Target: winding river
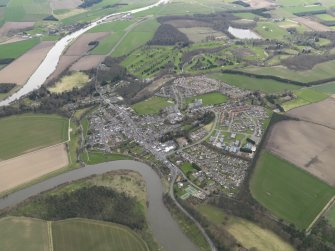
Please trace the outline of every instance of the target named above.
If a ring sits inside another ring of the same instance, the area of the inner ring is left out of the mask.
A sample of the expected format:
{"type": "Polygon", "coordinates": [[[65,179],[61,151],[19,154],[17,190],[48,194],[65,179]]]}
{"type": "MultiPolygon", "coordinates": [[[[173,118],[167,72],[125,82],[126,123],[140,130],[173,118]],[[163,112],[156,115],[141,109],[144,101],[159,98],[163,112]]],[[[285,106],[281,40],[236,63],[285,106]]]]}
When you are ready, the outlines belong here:
{"type": "Polygon", "coordinates": [[[4,100],[0,102],[0,106],[7,106],[12,102],[40,87],[44,84],[47,79],[55,70],[62,54],[70,43],[76,39],[90,29],[100,24],[105,21],[109,18],[116,15],[125,14],[129,13],[133,14],[147,10],[157,6],[161,4],[166,4],[170,0],[159,0],[158,2],[149,6],[144,7],[128,11],[115,13],[106,16],[98,20],[83,28],[68,35],[59,40],[49,52],[45,58],[35,72],[31,76],[27,82],[22,88],[12,95],[4,100]]]}
{"type": "Polygon", "coordinates": [[[147,186],[147,198],[149,202],[148,213],[148,221],[155,238],[165,251],[176,251],[180,250],[185,251],[199,251],[199,248],[189,240],[187,236],[183,233],[165,206],[162,199],[163,191],[163,187],[160,179],[156,172],[149,166],[140,162],[128,160],[123,160],[119,161],[115,161],[89,166],[87,166],[64,173],[11,194],[6,197],[0,199],[0,209],[14,206],[30,197],[51,189],[65,183],[78,180],[95,175],[100,175],[110,171],[123,170],[130,170],[135,171],[141,174],[146,182],[147,186]]]}

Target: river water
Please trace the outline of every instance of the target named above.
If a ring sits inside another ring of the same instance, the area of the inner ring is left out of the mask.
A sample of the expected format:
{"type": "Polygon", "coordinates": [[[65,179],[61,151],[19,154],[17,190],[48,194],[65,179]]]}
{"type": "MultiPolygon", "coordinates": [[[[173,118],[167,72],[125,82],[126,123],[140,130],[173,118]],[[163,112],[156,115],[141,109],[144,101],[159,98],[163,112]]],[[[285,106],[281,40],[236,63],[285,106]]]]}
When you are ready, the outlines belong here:
{"type": "Polygon", "coordinates": [[[260,39],[261,37],[257,34],[254,32],[248,29],[242,29],[234,28],[230,26],[228,30],[228,32],[232,34],[235,37],[241,39],[260,39]]]}
{"type": "Polygon", "coordinates": [[[159,0],[158,2],[149,6],[144,7],[128,11],[116,13],[111,14],[91,23],[90,25],[68,35],[59,40],[49,52],[45,58],[37,69],[32,75],[26,84],[22,88],[12,95],[6,99],[0,102],[0,106],[7,106],[12,102],[29,93],[36,89],[40,88],[45,82],[50,75],[54,72],[61,56],[69,44],[81,35],[90,29],[98,25],[102,22],[113,16],[117,15],[130,13],[133,14],[147,10],[157,6],[161,4],[166,4],[170,0],[159,0]]]}
{"type": "Polygon", "coordinates": [[[51,189],[65,183],[78,180],[95,175],[100,175],[110,171],[123,170],[129,170],[136,171],[142,175],[147,185],[147,197],[149,204],[148,211],[148,221],[155,238],[165,251],[199,251],[199,248],[191,242],[181,230],[165,206],[162,199],[163,191],[163,187],[160,179],[156,172],[149,166],[140,162],[128,160],[122,160],[120,161],[114,161],[85,167],[73,170],[59,175],[11,194],[4,198],[0,198],[0,209],[14,206],[30,197],[51,189]]]}

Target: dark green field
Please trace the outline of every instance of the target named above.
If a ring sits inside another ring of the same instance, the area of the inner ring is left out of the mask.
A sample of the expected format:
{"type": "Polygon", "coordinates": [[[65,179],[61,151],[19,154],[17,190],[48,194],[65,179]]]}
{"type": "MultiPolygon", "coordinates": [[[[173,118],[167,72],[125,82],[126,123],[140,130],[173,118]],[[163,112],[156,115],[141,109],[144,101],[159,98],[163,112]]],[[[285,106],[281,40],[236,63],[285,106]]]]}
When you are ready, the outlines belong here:
{"type": "Polygon", "coordinates": [[[18,42],[0,45],[0,59],[11,58],[18,58],[34,46],[38,44],[39,43],[39,39],[28,39],[30,40],[26,40],[18,42]]]}
{"type": "Polygon", "coordinates": [[[288,162],[279,158],[265,150],[261,154],[251,180],[250,186],[253,197],[276,216],[288,222],[293,224],[300,229],[306,229],[324,207],[335,194],[335,189],[299,168],[288,162]]]}
{"type": "Polygon", "coordinates": [[[0,160],[8,159],[36,149],[38,149],[49,146],[66,141],[68,137],[68,119],[57,115],[28,114],[24,115],[12,116],[0,119],[0,137],[1,141],[0,148],[0,160]]]}
{"type": "Polygon", "coordinates": [[[103,251],[107,250],[114,251],[146,251],[148,248],[144,241],[139,237],[130,229],[120,225],[91,220],[77,219],[70,219],[72,220],[61,221],[52,223],[54,251],[103,251]]]}
{"type": "Polygon", "coordinates": [[[226,74],[214,74],[210,76],[212,77],[225,82],[228,84],[236,86],[243,89],[255,90],[259,90],[266,93],[281,92],[287,90],[293,90],[298,89],[301,87],[294,85],[285,83],[274,80],[268,79],[262,79],[252,78],[247,76],[234,74],[228,74],[224,73],[226,74]]]}

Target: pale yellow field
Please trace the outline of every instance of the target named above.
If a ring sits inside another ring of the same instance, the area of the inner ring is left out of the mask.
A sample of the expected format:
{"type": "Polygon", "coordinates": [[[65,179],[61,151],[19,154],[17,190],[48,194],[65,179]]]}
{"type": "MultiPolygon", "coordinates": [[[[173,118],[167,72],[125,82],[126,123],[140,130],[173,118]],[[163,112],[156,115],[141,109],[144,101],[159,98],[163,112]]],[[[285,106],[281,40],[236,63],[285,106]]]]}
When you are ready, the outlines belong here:
{"type": "Polygon", "coordinates": [[[83,87],[84,85],[88,83],[89,79],[88,75],[84,74],[86,73],[79,72],[75,72],[70,75],[63,77],[60,81],[55,84],[55,86],[49,88],[49,91],[55,93],[61,93],[67,91],[71,91],[72,89],[76,87],[79,88],[83,87]]]}
{"type": "Polygon", "coordinates": [[[4,192],[26,183],[38,178],[49,173],[57,170],[68,165],[68,157],[65,144],[60,144],[53,146],[49,147],[33,152],[22,155],[18,157],[3,161],[0,161],[0,193],[4,192]]]}
{"type": "Polygon", "coordinates": [[[268,230],[262,228],[250,222],[240,219],[234,219],[234,223],[228,225],[227,229],[229,233],[233,235],[245,248],[250,249],[253,247],[260,251],[266,251],[270,250],[275,251],[292,251],[294,250],[290,245],[283,241],[277,236],[268,230]]]}

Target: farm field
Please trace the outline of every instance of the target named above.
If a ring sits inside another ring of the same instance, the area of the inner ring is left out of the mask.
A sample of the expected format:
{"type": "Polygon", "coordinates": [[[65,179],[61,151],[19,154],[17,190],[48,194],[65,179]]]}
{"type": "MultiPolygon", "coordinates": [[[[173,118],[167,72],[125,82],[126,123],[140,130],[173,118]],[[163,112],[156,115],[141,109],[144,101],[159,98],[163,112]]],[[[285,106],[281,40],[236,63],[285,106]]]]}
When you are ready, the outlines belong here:
{"type": "Polygon", "coordinates": [[[4,218],[0,218],[0,250],[21,251],[23,250],[28,251],[50,251],[48,236],[47,222],[41,220],[29,218],[19,217],[6,217],[4,218]]]}
{"type": "Polygon", "coordinates": [[[335,160],[334,152],[335,148],[332,143],[335,136],[335,130],[315,124],[302,121],[280,121],[271,128],[269,139],[265,147],[282,158],[292,163],[333,186],[335,186],[335,172],[331,165],[335,160]]]}
{"type": "Polygon", "coordinates": [[[137,114],[141,115],[156,114],[160,112],[160,110],[166,107],[174,105],[173,104],[173,102],[169,102],[169,100],[168,99],[155,96],[152,97],[148,99],[132,105],[132,107],[137,114]]]}
{"type": "Polygon", "coordinates": [[[93,250],[98,251],[112,250],[119,251],[147,251],[148,249],[146,243],[131,230],[123,226],[115,224],[83,219],[69,219],[71,220],[60,221],[52,223],[54,251],[62,251],[66,250],[73,251],[89,251],[93,250]]]}
{"type": "Polygon", "coordinates": [[[335,21],[335,17],[331,15],[327,14],[319,14],[314,16],[316,16],[316,17],[324,21],[335,21]]]}
{"type": "Polygon", "coordinates": [[[30,77],[38,67],[43,60],[54,44],[54,42],[46,41],[39,44],[31,49],[23,55],[4,68],[0,70],[0,79],[2,83],[14,83],[18,85],[23,85],[27,82],[30,77]],[[17,68],[21,70],[17,74],[13,74],[13,72],[17,72],[17,68]],[[29,64],[26,63],[29,62],[29,64]]]}
{"type": "Polygon", "coordinates": [[[68,91],[70,91],[75,88],[80,88],[87,84],[89,81],[89,76],[86,74],[82,72],[75,72],[70,75],[65,76],[58,82],[53,86],[49,88],[49,91],[53,93],[62,93],[68,91]]]}
{"type": "Polygon", "coordinates": [[[71,219],[60,221],[50,222],[51,228],[48,232],[48,223],[42,220],[22,217],[6,217],[0,219],[0,249],[14,251],[48,251],[52,250],[57,251],[86,251],[90,250],[103,251],[107,250],[124,251],[149,251],[147,244],[132,230],[124,226],[117,224],[85,219],[71,219]],[[49,244],[51,239],[53,246],[52,249],[49,244]],[[50,235],[52,233],[52,239],[50,235]]]}
{"type": "Polygon", "coordinates": [[[57,115],[29,114],[25,115],[16,115],[0,119],[0,136],[1,140],[0,149],[0,160],[3,160],[15,157],[28,152],[66,141],[68,138],[68,119],[57,115]]]}
{"type": "Polygon", "coordinates": [[[334,76],[333,72],[335,65],[335,60],[331,60],[333,61],[329,61],[315,65],[311,70],[300,71],[296,71],[288,69],[282,66],[264,67],[248,67],[243,69],[243,71],[255,74],[264,75],[271,75],[280,77],[284,79],[294,80],[300,82],[307,83],[313,81],[331,78],[334,76]]]}
{"type": "Polygon", "coordinates": [[[287,115],[298,118],[302,120],[308,121],[335,129],[335,120],[334,116],[328,116],[334,111],[335,107],[335,98],[329,97],[331,98],[326,99],[326,100],[308,105],[294,109],[290,110],[287,114],[287,115]]]}
{"type": "Polygon", "coordinates": [[[286,161],[264,150],[259,158],[250,183],[251,192],[254,198],[265,207],[272,212],[275,216],[295,225],[299,229],[306,229],[335,194],[335,189],[305,171],[286,161]]]}
{"type": "Polygon", "coordinates": [[[135,49],[143,45],[147,42],[153,37],[155,32],[159,26],[159,24],[156,19],[151,18],[146,20],[142,21],[134,27],[129,27],[129,28],[121,44],[118,45],[112,53],[111,55],[115,57],[118,57],[129,53],[135,49]]]}
{"type": "Polygon", "coordinates": [[[43,148],[43,149],[24,154],[14,158],[2,161],[0,161],[0,194],[10,190],[34,180],[65,167],[69,164],[68,157],[67,149],[65,144],[59,144],[54,146],[43,148]]]}
{"type": "Polygon", "coordinates": [[[322,92],[330,94],[335,94],[335,82],[331,82],[329,83],[324,84],[320,85],[319,85],[312,87],[312,89],[322,92]]]}
{"type": "Polygon", "coordinates": [[[224,103],[229,99],[224,95],[218,92],[213,92],[215,93],[209,93],[197,96],[192,97],[187,99],[186,101],[187,103],[191,103],[193,102],[197,99],[202,99],[202,102],[204,106],[214,105],[224,103]]]}
{"type": "Polygon", "coordinates": [[[299,86],[285,83],[269,79],[260,79],[252,78],[247,76],[232,74],[228,74],[226,73],[222,74],[216,73],[218,74],[213,74],[209,75],[210,77],[223,81],[228,84],[236,86],[243,89],[255,90],[259,90],[266,93],[279,92],[281,92],[287,90],[295,90],[300,88],[299,86]]]}
{"type": "Polygon", "coordinates": [[[200,204],[197,208],[198,212],[199,212],[213,224],[220,228],[226,229],[230,234],[234,236],[238,242],[242,244],[242,246],[249,249],[254,248],[260,251],[266,251],[270,250],[277,251],[294,251],[293,247],[291,246],[270,230],[262,228],[255,224],[249,221],[236,217],[226,214],[222,209],[209,205],[204,204],[200,204]]]}
{"type": "Polygon", "coordinates": [[[283,109],[286,111],[296,108],[300,106],[309,104],[322,101],[323,100],[329,97],[329,95],[325,93],[321,92],[318,91],[311,88],[307,88],[307,89],[298,90],[293,92],[297,97],[296,99],[286,102],[282,105],[283,109]]]}
{"type": "Polygon", "coordinates": [[[37,21],[41,20],[51,14],[50,6],[49,4],[49,0],[41,0],[37,1],[25,0],[10,0],[5,10],[5,14],[4,17],[6,21],[37,21]]]}
{"type": "Polygon", "coordinates": [[[0,45],[0,59],[14,58],[14,59],[19,57],[28,51],[40,42],[39,39],[30,39],[26,40],[12,43],[4,44],[0,45]]]}
{"type": "Polygon", "coordinates": [[[333,206],[326,214],[326,218],[333,227],[335,227],[335,206],[333,206]]]}

